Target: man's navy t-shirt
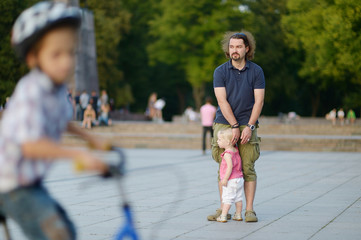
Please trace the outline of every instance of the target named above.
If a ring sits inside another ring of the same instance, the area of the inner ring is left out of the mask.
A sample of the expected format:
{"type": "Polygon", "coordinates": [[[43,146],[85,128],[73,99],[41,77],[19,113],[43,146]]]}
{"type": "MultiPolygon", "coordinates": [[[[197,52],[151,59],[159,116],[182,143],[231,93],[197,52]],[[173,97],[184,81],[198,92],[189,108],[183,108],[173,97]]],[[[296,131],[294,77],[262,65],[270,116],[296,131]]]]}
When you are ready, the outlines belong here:
{"type": "MultiPolygon", "coordinates": [[[[240,125],[246,125],[249,121],[255,101],[254,96],[254,89],[265,89],[265,77],[262,68],[253,62],[247,60],[245,66],[241,71],[232,66],[231,60],[216,68],[214,72],[214,77],[213,84],[214,88],[221,87],[226,87],[227,100],[231,107],[234,115],[237,121],[240,125]]],[[[214,122],[224,124],[230,124],[224,117],[221,111],[220,107],[218,107],[215,120],[214,122]]]]}

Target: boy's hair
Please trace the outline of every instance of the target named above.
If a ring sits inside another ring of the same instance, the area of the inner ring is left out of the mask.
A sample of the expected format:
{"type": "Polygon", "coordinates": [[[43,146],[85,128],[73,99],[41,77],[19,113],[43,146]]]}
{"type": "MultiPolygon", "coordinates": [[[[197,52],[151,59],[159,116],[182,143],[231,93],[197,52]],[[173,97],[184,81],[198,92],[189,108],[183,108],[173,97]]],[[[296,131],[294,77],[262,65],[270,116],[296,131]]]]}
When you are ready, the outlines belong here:
{"type": "Polygon", "coordinates": [[[232,139],[233,135],[232,130],[231,128],[228,128],[226,129],[221,130],[218,132],[218,136],[222,136],[223,138],[227,140],[232,141],[232,139]]]}
{"type": "Polygon", "coordinates": [[[11,39],[11,43],[17,54],[21,60],[25,60],[27,55],[34,47],[38,47],[39,40],[48,32],[56,28],[65,27],[70,27],[75,29],[79,28],[81,21],[81,17],[79,9],[74,7],[69,7],[65,4],[60,2],[40,2],[22,12],[15,22],[13,26],[11,39]]]}
{"type": "Polygon", "coordinates": [[[246,47],[249,47],[249,51],[246,54],[246,59],[248,60],[252,60],[254,57],[256,47],[256,43],[254,38],[252,34],[250,32],[246,31],[241,31],[243,32],[226,32],[221,43],[222,44],[222,48],[227,58],[230,58],[229,51],[229,44],[231,39],[241,39],[243,40],[246,47]]]}

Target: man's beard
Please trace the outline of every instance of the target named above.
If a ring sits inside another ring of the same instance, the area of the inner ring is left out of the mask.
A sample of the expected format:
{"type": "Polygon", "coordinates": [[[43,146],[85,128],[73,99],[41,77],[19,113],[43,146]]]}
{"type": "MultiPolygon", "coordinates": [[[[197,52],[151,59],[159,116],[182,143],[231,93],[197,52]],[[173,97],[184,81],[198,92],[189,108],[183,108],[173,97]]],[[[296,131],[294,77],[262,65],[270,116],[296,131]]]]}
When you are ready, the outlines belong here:
{"type": "Polygon", "coordinates": [[[240,61],[241,59],[240,55],[238,54],[232,54],[231,59],[235,61],[240,61]]]}

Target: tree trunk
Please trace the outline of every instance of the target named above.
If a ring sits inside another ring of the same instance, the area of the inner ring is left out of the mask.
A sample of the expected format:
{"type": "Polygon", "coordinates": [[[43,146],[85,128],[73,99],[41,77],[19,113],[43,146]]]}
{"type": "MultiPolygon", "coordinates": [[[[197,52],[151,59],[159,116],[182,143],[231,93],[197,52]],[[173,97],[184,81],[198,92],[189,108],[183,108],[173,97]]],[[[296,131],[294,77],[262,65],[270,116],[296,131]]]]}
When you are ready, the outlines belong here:
{"type": "Polygon", "coordinates": [[[311,97],[311,106],[312,110],[311,115],[312,117],[316,117],[319,106],[320,100],[320,93],[319,91],[317,92],[312,94],[311,97]]]}
{"type": "Polygon", "coordinates": [[[196,111],[198,111],[202,105],[204,99],[205,91],[205,87],[203,83],[201,86],[193,86],[193,99],[194,97],[196,107],[196,111]]]}
{"type": "Polygon", "coordinates": [[[185,110],[185,97],[184,93],[181,89],[177,88],[176,90],[179,104],[178,103],[179,107],[179,113],[182,114],[185,110]]]}

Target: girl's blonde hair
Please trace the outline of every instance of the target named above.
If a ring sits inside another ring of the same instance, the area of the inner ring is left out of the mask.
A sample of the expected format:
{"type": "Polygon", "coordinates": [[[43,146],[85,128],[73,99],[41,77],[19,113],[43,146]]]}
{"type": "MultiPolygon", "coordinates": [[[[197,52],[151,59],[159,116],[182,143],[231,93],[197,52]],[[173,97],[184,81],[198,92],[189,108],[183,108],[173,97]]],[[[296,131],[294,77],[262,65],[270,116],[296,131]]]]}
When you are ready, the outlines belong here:
{"type": "Polygon", "coordinates": [[[233,135],[232,130],[231,128],[227,128],[227,129],[220,130],[218,133],[218,136],[222,136],[222,138],[231,142],[232,140],[233,135]]]}
{"type": "Polygon", "coordinates": [[[243,39],[244,43],[246,47],[249,47],[249,49],[246,55],[246,59],[248,60],[252,60],[254,57],[256,47],[256,43],[254,38],[252,34],[250,32],[246,31],[241,31],[243,32],[226,32],[221,43],[222,44],[222,48],[227,58],[230,58],[229,51],[229,45],[230,39],[243,39]]]}

